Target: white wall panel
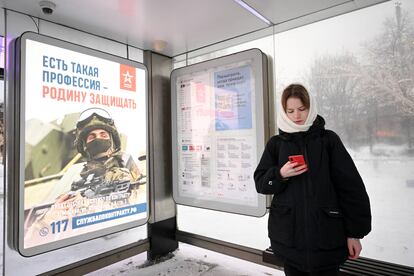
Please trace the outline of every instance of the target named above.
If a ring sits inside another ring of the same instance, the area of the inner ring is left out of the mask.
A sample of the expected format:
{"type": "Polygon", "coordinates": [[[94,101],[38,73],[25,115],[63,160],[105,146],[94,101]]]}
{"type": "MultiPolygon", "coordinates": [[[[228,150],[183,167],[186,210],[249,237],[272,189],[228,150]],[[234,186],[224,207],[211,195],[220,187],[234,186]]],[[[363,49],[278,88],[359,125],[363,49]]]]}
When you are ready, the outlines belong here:
{"type": "Polygon", "coordinates": [[[15,38],[19,36],[24,32],[29,31],[36,32],[37,34],[37,29],[36,25],[38,22],[38,20],[27,15],[7,10],[6,13],[6,28],[7,26],[6,32],[8,39],[13,38],[15,38]]]}
{"type": "Polygon", "coordinates": [[[130,46],[128,46],[128,57],[131,61],[132,60],[142,63],[144,62],[143,54],[143,50],[130,46]]]}
{"type": "Polygon", "coordinates": [[[40,33],[46,35],[64,40],[69,41],[73,43],[98,50],[104,52],[119,56],[126,58],[126,45],[112,40],[110,40],[70,28],[59,25],[46,21],[41,20],[39,28],[40,28],[40,33]]]}

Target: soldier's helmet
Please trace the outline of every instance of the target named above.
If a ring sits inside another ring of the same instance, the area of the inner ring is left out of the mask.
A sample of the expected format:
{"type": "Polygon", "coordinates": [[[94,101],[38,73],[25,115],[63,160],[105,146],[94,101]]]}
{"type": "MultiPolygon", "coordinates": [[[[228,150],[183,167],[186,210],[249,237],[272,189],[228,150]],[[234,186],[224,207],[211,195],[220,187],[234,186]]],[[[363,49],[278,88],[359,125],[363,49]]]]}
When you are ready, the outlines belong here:
{"type": "Polygon", "coordinates": [[[89,154],[86,148],[86,143],[85,141],[88,135],[92,130],[101,129],[105,130],[111,135],[112,147],[113,152],[119,151],[121,146],[120,137],[113,120],[109,113],[105,110],[100,108],[89,108],[81,113],[76,125],[76,137],[74,143],[77,148],[78,152],[82,154],[85,157],[90,158],[89,154]]]}

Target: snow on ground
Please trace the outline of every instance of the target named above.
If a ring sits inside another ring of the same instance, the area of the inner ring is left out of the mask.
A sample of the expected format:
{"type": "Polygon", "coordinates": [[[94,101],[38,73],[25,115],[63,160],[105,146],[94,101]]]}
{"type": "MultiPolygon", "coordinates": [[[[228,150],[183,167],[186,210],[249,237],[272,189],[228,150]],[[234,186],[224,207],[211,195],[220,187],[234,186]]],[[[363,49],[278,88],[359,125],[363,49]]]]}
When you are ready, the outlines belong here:
{"type": "Polygon", "coordinates": [[[363,250],[361,254],[365,257],[411,266],[414,266],[414,238],[413,240],[414,226],[413,222],[414,214],[414,157],[409,155],[406,147],[381,144],[376,144],[371,154],[369,147],[363,147],[356,151],[349,150],[364,181],[371,201],[372,221],[372,230],[370,234],[362,240],[363,246],[363,250]]]}
{"type": "Polygon", "coordinates": [[[129,276],[133,276],[137,275],[144,276],[279,276],[284,275],[283,271],[260,265],[222,254],[183,243],[179,243],[179,248],[171,254],[170,258],[155,264],[146,261],[146,252],[140,254],[86,275],[91,276],[112,276],[116,275],[129,276]]]}

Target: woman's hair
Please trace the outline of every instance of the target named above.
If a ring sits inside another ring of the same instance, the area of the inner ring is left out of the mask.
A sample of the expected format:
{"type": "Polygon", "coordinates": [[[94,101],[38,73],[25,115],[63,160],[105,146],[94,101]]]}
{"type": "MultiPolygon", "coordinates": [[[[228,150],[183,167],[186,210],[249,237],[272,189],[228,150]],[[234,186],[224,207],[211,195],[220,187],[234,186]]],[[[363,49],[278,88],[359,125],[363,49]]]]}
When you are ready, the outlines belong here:
{"type": "Polygon", "coordinates": [[[308,109],[310,108],[310,101],[309,94],[305,87],[303,85],[299,84],[291,84],[285,88],[282,94],[281,100],[282,106],[285,112],[286,112],[286,107],[288,98],[292,97],[300,99],[305,107],[308,109]]]}

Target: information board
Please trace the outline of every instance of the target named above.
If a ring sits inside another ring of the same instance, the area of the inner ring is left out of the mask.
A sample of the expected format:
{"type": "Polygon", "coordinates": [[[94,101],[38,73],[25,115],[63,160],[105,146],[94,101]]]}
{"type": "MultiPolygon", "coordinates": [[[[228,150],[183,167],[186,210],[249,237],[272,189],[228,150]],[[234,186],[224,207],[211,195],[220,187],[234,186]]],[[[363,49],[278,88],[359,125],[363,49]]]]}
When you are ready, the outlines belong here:
{"type": "Polygon", "coordinates": [[[261,154],[257,149],[263,149],[265,140],[268,135],[267,130],[267,58],[259,49],[252,49],[238,53],[174,70],[171,76],[172,99],[173,183],[173,196],[176,203],[186,205],[254,216],[263,216],[266,212],[266,196],[256,193],[253,174],[261,154]]]}
{"type": "Polygon", "coordinates": [[[18,219],[18,251],[25,256],[30,256],[90,239],[109,234],[146,223],[148,215],[148,198],[146,186],[147,120],[147,70],[142,64],[56,39],[32,33],[24,33],[15,44],[19,53],[16,66],[21,72],[16,76],[18,99],[15,110],[20,110],[17,129],[19,162],[18,219]]]}

